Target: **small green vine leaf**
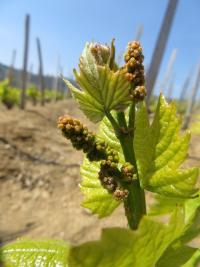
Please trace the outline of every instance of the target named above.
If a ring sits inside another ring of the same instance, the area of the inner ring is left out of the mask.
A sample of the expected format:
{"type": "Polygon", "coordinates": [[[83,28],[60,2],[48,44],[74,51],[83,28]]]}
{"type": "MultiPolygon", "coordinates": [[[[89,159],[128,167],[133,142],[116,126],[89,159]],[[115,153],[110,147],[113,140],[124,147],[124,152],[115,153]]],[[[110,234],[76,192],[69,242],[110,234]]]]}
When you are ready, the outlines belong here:
{"type": "MultiPolygon", "coordinates": [[[[200,217],[200,197],[197,198],[185,200],[186,199],[178,200],[178,206],[183,205],[184,215],[184,224],[185,226],[180,237],[166,250],[164,254],[160,259],[158,263],[158,267],[172,266],[177,267],[189,267],[198,266],[194,265],[200,260],[199,254],[200,256],[199,250],[186,246],[184,245],[191,241],[200,234],[200,227],[199,223],[200,217]]],[[[169,203],[171,205],[167,205],[169,198],[163,197],[159,197],[157,200],[157,212],[161,211],[168,212],[176,209],[177,205],[174,200],[169,203]],[[164,211],[161,205],[165,206],[164,211]]]]}
{"type": "Polygon", "coordinates": [[[100,162],[91,162],[85,157],[84,161],[81,167],[81,175],[83,179],[81,183],[81,191],[82,191],[84,195],[84,199],[82,203],[82,206],[92,211],[92,213],[97,214],[101,218],[110,215],[121,202],[114,199],[112,194],[109,194],[107,190],[103,188],[98,178],[99,166],[100,162]]]}
{"type": "Polygon", "coordinates": [[[19,240],[15,242],[4,246],[1,250],[1,261],[4,267],[17,267],[21,266],[26,267],[33,267],[37,266],[50,267],[57,267],[55,266],[63,267],[67,267],[68,263],[69,245],[63,241],[51,240],[40,240],[35,241],[31,240],[19,240]]]}
{"type": "MultiPolygon", "coordinates": [[[[84,198],[82,206],[92,211],[92,213],[96,214],[100,217],[104,217],[110,215],[121,202],[114,199],[112,194],[109,194],[108,191],[103,188],[98,178],[98,174],[100,167],[100,163],[96,162],[91,162],[90,163],[86,156],[81,167],[81,177],[82,175],[81,190],[84,194],[84,198]]],[[[98,139],[105,141],[107,145],[118,153],[120,162],[123,164],[124,162],[124,158],[121,149],[120,145],[115,135],[112,127],[110,123],[107,118],[104,118],[99,127],[98,139]]]]}
{"type": "Polygon", "coordinates": [[[153,204],[150,208],[149,213],[151,215],[157,215],[168,214],[172,212],[177,206],[182,206],[188,200],[186,199],[172,198],[168,197],[158,194],[154,194],[154,199],[153,204]]]}
{"type": "MultiPolygon", "coordinates": [[[[160,223],[148,216],[143,217],[138,229],[139,230],[133,231],[126,229],[118,228],[104,229],[102,235],[101,240],[99,241],[88,242],[79,246],[73,247],[70,252],[69,261],[70,266],[77,267],[92,267],[96,266],[101,267],[143,267],[148,267],[157,266],[156,264],[162,256],[167,248],[171,246],[172,243],[180,237],[185,228],[184,218],[184,214],[180,208],[174,212],[168,225],[160,223]]],[[[187,256],[184,260],[188,260],[187,256]]]]}
{"type": "Polygon", "coordinates": [[[108,112],[112,110],[123,109],[126,107],[130,100],[129,94],[130,84],[125,78],[124,74],[120,70],[115,72],[109,69],[108,65],[98,65],[91,51],[91,44],[87,43],[80,59],[80,65],[79,63],[80,73],[74,71],[75,76],[77,82],[81,88],[81,90],[78,89],[69,82],[70,81],[65,80],[66,84],[71,91],[74,97],[78,101],[80,108],[89,119],[94,122],[97,122],[102,120],[106,112],[108,112]]]}
{"type": "Polygon", "coordinates": [[[137,161],[140,177],[140,181],[143,187],[147,190],[161,194],[169,197],[186,198],[192,197],[198,190],[195,186],[198,176],[199,171],[198,168],[179,169],[180,166],[186,158],[190,139],[190,135],[188,132],[180,137],[180,130],[181,122],[176,113],[176,108],[173,103],[167,104],[162,94],[159,99],[153,122],[150,126],[146,109],[143,103],[137,111],[135,127],[136,127],[134,145],[137,161]]]}
{"type": "Polygon", "coordinates": [[[103,106],[98,103],[95,98],[92,97],[88,94],[84,93],[80,90],[78,89],[67,80],[64,80],[69,89],[71,90],[72,94],[74,97],[78,102],[80,106],[80,108],[89,119],[93,122],[97,122],[102,120],[104,116],[104,112],[102,107],[103,106]]]}
{"type": "Polygon", "coordinates": [[[167,267],[171,266],[176,267],[181,267],[185,266],[185,263],[191,259],[195,254],[197,250],[198,249],[186,246],[180,246],[176,247],[171,247],[168,249],[166,251],[163,256],[158,262],[156,266],[159,267],[167,267]]]}
{"type": "MultiPolygon", "coordinates": [[[[189,261],[180,267],[198,267],[200,262],[200,250],[198,249],[192,256],[189,261]]],[[[178,265],[177,267],[179,267],[178,265]]]]}
{"type": "Polygon", "coordinates": [[[125,161],[124,162],[124,157],[121,146],[118,139],[117,138],[115,134],[111,124],[109,120],[105,117],[102,122],[101,122],[99,127],[98,138],[103,141],[104,139],[109,146],[109,147],[116,151],[118,153],[120,162],[123,164],[125,161]]]}

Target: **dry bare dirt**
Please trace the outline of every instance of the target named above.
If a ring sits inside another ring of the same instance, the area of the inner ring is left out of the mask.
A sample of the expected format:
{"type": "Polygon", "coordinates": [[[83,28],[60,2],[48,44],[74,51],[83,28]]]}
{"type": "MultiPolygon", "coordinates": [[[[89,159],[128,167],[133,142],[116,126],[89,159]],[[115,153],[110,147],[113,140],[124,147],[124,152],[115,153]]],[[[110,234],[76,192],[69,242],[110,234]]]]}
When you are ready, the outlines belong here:
{"type": "MultiPolygon", "coordinates": [[[[16,109],[9,111],[1,106],[0,109],[0,214],[0,242],[5,243],[22,236],[34,238],[51,238],[64,239],[75,243],[98,238],[103,227],[116,226],[126,226],[126,221],[123,215],[123,208],[118,208],[111,217],[100,220],[81,207],[80,206],[82,196],[78,187],[81,179],[79,173],[79,166],[82,161],[82,153],[74,150],[69,142],[62,137],[56,126],[57,119],[60,115],[69,114],[75,117],[80,118],[92,128],[94,129],[93,125],[87,121],[79,111],[72,99],[48,104],[44,107],[34,107],[28,106],[27,111],[21,111],[16,109]]],[[[186,165],[200,166],[200,136],[193,136],[190,149],[189,158],[186,165]]]]}

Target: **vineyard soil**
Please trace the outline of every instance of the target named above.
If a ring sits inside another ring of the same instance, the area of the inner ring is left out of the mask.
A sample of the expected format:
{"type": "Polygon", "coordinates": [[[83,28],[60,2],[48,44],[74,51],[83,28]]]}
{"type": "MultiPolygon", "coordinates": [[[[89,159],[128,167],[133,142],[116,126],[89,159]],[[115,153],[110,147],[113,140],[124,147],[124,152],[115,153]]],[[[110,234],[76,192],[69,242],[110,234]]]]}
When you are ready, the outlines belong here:
{"type": "MultiPolygon", "coordinates": [[[[68,100],[48,104],[44,107],[37,107],[28,106],[26,111],[21,111],[16,109],[8,111],[4,107],[0,106],[0,194],[1,198],[0,207],[1,212],[0,229],[0,239],[1,243],[9,242],[17,238],[22,236],[34,238],[51,238],[64,239],[75,243],[93,239],[98,237],[102,228],[112,226],[126,226],[126,221],[122,208],[118,208],[111,217],[100,220],[79,206],[82,198],[78,184],[80,183],[79,166],[82,161],[82,153],[74,150],[69,142],[62,137],[56,127],[57,118],[61,115],[68,114],[81,119],[94,130],[94,126],[89,122],[83,116],[72,99],[68,100]]],[[[189,158],[186,164],[200,167],[200,136],[193,136],[190,149],[189,158]]]]}

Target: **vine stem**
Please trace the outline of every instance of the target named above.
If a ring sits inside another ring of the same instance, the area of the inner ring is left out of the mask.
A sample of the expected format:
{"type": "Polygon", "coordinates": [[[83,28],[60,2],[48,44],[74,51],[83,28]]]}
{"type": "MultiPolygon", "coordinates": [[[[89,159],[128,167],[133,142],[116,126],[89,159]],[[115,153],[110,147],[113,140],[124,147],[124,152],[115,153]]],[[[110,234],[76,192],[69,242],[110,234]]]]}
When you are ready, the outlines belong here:
{"type": "Polygon", "coordinates": [[[146,206],[144,190],[140,187],[139,175],[138,173],[133,146],[133,138],[129,136],[130,137],[120,137],[119,141],[122,147],[123,153],[126,161],[129,162],[135,167],[137,178],[133,180],[131,184],[126,186],[129,192],[128,198],[124,200],[125,213],[128,221],[128,223],[130,228],[134,230],[138,228],[139,223],[143,215],[146,214],[146,206]]]}
{"type": "Polygon", "coordinates": [[[144,190],[140,187],[139,175],[136,162],[133,142],[134,138],[133,132],[135,121],[135,105],[133,102],[129,111],[129,118],[128,129],[127,125],[124,112],[119,112],[117,115],[117,122],[110,113],[106,114],[112,125],[115,131],[116,136],[118,139],[121,145],[125,160],[127,162],[131,163],[134,167],[136,171],[136,179],[133,180],[131,184],[127,185],[126,188],[129,192],[128,197],[124,201],[125,213],[128,221],[129,227],[133,230],[137,229],[142,216],[146,214],[146,206],[144,190]],[[121,128],[129,130],[127,131],[120,131],[121,128]]]}

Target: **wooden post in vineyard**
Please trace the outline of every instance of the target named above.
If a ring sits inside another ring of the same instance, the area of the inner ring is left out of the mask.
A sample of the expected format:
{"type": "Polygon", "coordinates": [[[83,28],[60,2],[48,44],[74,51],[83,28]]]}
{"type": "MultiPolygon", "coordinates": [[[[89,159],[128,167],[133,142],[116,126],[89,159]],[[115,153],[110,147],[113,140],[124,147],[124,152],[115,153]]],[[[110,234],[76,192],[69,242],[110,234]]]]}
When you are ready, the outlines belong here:
{"type": "Polygon", "coordinates": [[[174,86],[176,75],[174,72],[171,77],[171,78],[168,89],[167,97],[168,101],[171,101],[172,99],[172,97],[174,86]]]}
{"type": "Polygon", "coordinates": [[[177,49],[174,49],[172,52],[172,53],[167,64],[167,66],[164,74],[164,78],[161,84],[160,89],[161,89],[160,91],[164,92],[164,91],[166,87],[169,83],[170,76],[172,71],[173,65],[176,58],[177,53],[177,49]]]}
{"type": "Polygon", "coordinates": [[[12,53],[12,57],[10,66],[8,72],[8,80],[9,86],[12,86],[13,84],[14,72],[14,68],[16,57],[16,50],[13,50],[12,53]]]}
{"type": "Polygon", "coordinates": [[[182,102],[183,101],[185,97],[190,84],[191,79],[192,75],[192,71],[191,70],[188,76],[184,82],[180,95],[179,100],[179,102],[182,102]]]}
{"type": "Polygon", "coordinates": [[[65,87],[63,85],[63,80],[60,78],[63,77],[63,68],[64,67],[60,66],[60,76],[62,77],[59,77],[60,89],[62,99],[64,99],[65,95],[65,87]]]}
{"type": "Polygon", "coordinates": [[[54,81],[54,85],[55,99],[53,100],[57,101],[57,99],[59,88],[59,78],[60,64],[60,57],[58,54],[57,59],[57,64],[56,75],[54,81]]]}
{"type": "Polygon", "coordinates": [[[25,22],[25,32],[24,49],[23,67],[22,74],[22,84],[21,99],[20,108],[23,109],[25,108],[26,93],[27,81],[27,73],[28,55],[29,42],[30,24],[30,15],[26,15],[25,22]]]}
{"type": "Polygon", "coordinates": [[[41,94],[41,105],[44,106],[45,104],[45,87],[43,73],[43,66],[42,55],[41,48],[40,39],[38,38],[36,39],[37,47],[38,54],[39,64],[39,74],[38,72],[39,78],[39,86],[41,94]]]}
{"type": "Polygon", "coordinates": [[[168,6],[163,20],[162,24],[155,47],[150,65],[148,70],[146,79],[147,95],[147,103],[149,103],[150,98],[153,92],[154,87],[159,70],[160,66],[165,50],[167,42],[171,28],[178,3],[178,0],[169,0],[168,6]]]}
{"type": "Polygon", "coordinates": [[[31,84],[32,76],[33,68],[33,64],[31,64],[30,67],[28,77],[28,83],[31,84]]]}
{"type": "Polygon", "coordinates": [[[198,70],[195,83],[192,90],[189,101],[187,110],[185,116],[185,120],[183,125],[183,129],[187,129],[190,121],[193,109],[195,102],[199,87],[200,83],[200,64],[199,62],[198,69],[198,70]]]}

